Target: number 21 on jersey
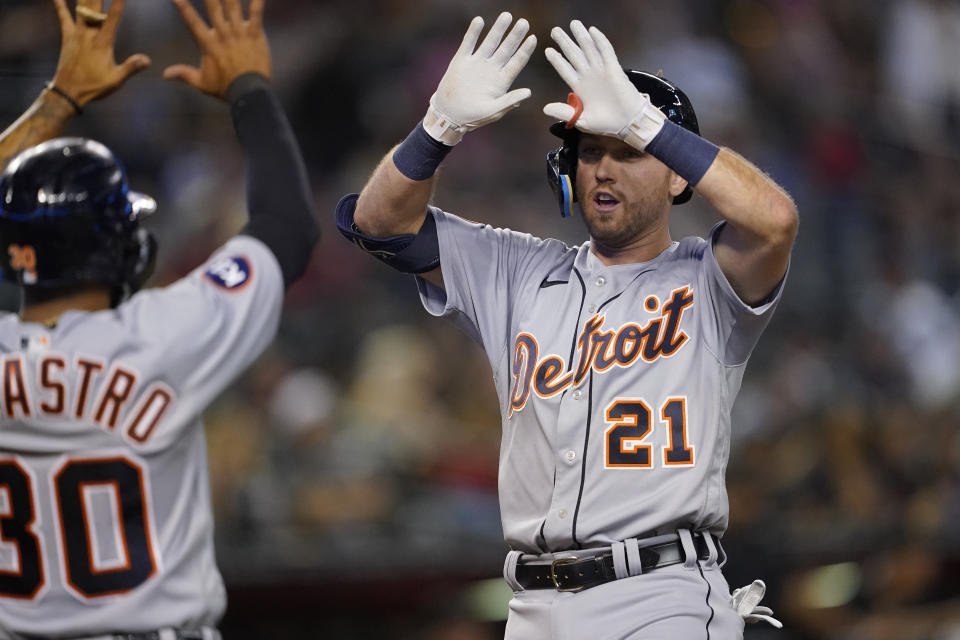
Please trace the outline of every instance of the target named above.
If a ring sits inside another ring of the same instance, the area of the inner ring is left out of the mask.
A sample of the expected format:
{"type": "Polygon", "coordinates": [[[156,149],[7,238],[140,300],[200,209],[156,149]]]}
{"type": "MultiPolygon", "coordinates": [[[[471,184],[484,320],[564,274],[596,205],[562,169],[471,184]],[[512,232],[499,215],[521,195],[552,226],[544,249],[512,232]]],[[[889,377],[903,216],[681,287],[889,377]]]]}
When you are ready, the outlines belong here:
{"type": "MultiPolygon", "coordinates": [[[[605,433],[605,468],[654,468],[653,444],[643,444],[653,431],[652,411],[643,399],[621,399],[613,402],[606,410],[606,421],[610,426],[605,433]]],[[[660,421],[667,426],[668,444],[662,448],[662,464],[667,467],[694,466],[694,448],[688,440],[686,424],[687,409],[685,397],[674,397],[666,400],[660,407],[660,421]]]]}

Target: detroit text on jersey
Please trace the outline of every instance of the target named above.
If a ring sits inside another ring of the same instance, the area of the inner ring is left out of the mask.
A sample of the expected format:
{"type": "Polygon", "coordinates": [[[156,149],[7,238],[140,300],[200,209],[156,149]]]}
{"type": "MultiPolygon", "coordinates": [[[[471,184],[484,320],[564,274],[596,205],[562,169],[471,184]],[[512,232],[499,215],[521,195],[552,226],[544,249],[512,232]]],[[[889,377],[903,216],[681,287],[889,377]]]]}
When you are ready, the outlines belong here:
{"type": "Polygon", "coordinates": [[[629,322],[614,330],[603,331],[605,320],[603,315],[594,315],[585,322],[575,344],[577,356],[572,354],[571,359],[577,358],[577,368],[564,373],[568,367],[562,356],[551,354],[540,359],[537,337],[525,332],[518,334],[514,344],[512,370],[514,380],[511,398],[510,414],[523,409],[531,392],[542,398],[552,397],[570,386],[579,385],[591,368],[601,374],[614,366],[629,367],[639,358],[648,363],[675,353],[687,342],[688,336],[679,329],[684,312],[694,304],[694,295],[690,284],[671,292],[668,302],[661,307],[659,299],[651,294],[643,304],[650,313],[660,311],[660,316],[652,319],[643,326],[629,322]]]}

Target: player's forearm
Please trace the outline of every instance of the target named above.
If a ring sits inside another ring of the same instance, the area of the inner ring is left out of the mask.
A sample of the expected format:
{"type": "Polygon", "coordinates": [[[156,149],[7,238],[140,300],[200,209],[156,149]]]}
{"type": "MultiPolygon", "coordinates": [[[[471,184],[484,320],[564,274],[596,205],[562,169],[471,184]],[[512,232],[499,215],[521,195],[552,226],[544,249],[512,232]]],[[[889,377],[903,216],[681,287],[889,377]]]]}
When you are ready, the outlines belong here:
{"type": "Polygon", "coordinates": [[[268,81],[258,74],[247,74],[233,81],[227,96],[230,103],[236,131],[244,151],[247,179],[247,198],[250,220],[242,232],[262,240],[273,252],[282,268],[285,284],[289,285],[303,273],[320,232],[313,211],[313,201],[306,169],[292,129],[278,101],[270,90],[268,81]]]}
{"type": "Polygon", "coordinates": [[[393,148],[382,160],[360,194],[354,214],[354,223],[361,232],[376,237],[385,237],[406,234],[416,234],[422,226],[434,183],[434,176],[421,180],[414,180],[403,175],[394,164],[393,156],[397,148],[393,148]]]}
{"type": "Polygon", "coordinates": [[[797,210],[792,200],[782,189],[750,163],[728,149],[722,149],[697,186],[697,191],[716,208],[728,223],[721,231],[714,246],[714,252],[719,266],[738,295],[746,304],[757,305],[763,303],[781,280],[786,272],[798,225],[797,210]]]}
{"type": "Polygon", "coordinates": [[[696,187],[696,191],[708,201],[717,211],[746,241],[788,253],[796,235],[798,224],[798,216],[796,206],[788,194],[772,180],[748,161],[729,149],[722,148],[696,187]]]}
{"type": "Polygon", "coordinates": [[[59,136],[71,118],[76,112],[69,102],[49,89],[45,89],[21,117],[0,134],[0,167],[5,166],[14,155],[32,146],[59,136]]]}
{"type": "Polygon", "coordinates": [[[401,272],[417,274],[438,286],[442,286],[437,228],[433,216],[428,214],[427,209],[436,170],[450,148],[429,136],[419,123],[405,141],[393,149],[379,164],[360,194],[350,194],[341,200],[336,211],[337,227],[341,234],[375,257],[401,272]]]}

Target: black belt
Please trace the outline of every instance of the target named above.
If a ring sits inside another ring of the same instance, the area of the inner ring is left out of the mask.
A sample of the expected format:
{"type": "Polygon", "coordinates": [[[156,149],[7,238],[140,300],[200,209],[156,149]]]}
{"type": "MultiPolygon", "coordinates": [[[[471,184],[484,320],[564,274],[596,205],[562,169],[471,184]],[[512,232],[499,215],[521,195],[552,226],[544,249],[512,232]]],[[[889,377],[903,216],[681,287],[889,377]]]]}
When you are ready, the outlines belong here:
{"type": "MultiPolygon", "coordinates": [[[[562,591],[576,592],[606,583],[617,579],[612,552],[604,552],[597,555],[581,559],[573,557],[559,558],[548,564],[518,564],[515,573],[516,581],[525,589],[537,589],[552,588],[562,591]]],[[[641,573],[685,562],[685,554],[680,540],[639,548],[641,563],[641,573]]],[[[707,560],[710,555],[710,550],[702,535],[694,535],[694,546],[700,560],[707,560]]]]}

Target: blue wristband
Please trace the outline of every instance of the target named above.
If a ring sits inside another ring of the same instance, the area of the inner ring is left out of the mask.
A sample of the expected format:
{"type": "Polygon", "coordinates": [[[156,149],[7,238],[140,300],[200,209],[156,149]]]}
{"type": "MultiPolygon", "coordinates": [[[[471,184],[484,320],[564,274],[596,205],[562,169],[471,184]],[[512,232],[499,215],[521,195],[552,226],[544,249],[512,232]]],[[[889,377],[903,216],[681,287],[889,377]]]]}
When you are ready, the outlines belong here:
{"type": "Polygon", "coordinates": [[[397,148],[394,153],[392,159],[395,166],[403,175],[412,180],[419,181],[425,180],[433,175],[440,164],[453,147],[444,144],[436,140],[425,131],[421,122],[416,127],[397,148]]]}
{"type": "Polygon", "coordinates": [[[646,147],[645,151],[657,158],[686,180],[690,186],[696,186],[713,162],[719,151],[719,147],[690,131],[670,121],[666,121],[662,129],[646,147]]]}

